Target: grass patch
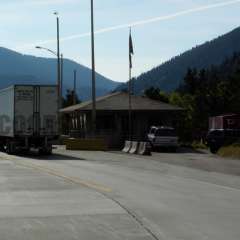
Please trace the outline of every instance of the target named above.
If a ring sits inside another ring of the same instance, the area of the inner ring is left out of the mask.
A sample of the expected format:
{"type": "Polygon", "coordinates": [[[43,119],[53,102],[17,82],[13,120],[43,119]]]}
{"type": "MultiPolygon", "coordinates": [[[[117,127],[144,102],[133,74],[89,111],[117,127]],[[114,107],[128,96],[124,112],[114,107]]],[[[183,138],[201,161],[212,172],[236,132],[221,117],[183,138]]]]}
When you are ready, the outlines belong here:
{"type": "Polygon", "coordinates": [[[191,146],[192,146],[193,149],[208,149],[208,147],[202,142],[194,141],[191,146]]]}
{"type": "Polygon", "coordinates": [[[195,141],[191,142],[187,142],[189,143],[184,142],[180,143],[180,147],[186,148],[190,148],[195,150],[200,149],[208,149],[207,145],[202,142],[198,141],[195,141]]]}
{"type": "Polygon", "coordinates": [[[223,156],[221,157],[226,157],[240,159],[240,143],[236,143],[228,146],[224,146],[218,151],[218,155],[223,156]]]}

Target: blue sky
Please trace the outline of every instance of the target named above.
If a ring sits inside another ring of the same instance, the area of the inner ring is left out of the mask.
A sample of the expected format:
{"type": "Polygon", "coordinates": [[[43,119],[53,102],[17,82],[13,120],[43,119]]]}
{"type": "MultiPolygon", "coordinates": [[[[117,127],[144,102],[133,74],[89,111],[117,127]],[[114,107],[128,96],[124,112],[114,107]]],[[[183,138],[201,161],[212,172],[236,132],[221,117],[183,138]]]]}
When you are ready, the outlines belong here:
{"type": "MultiPolygon", "coordinates": [[[[135,53],[133,63],[133,75],[135,76],[195,46],[205,42],[225,33],[239,26],[240,22],[240,1],[225,0],[95,0],[95,28],[96,30],[153,18],[171,15],[183,11],[217,3],[230,2],[234,4],[197,11],[187,14],[167,19],[163,21],[158,21],[133,27],[132,31],[135,53]]],[[[0,14],[0,45],[12,49],[28,54],[46,57],[52,57],[46,52],[40,51],[33,48],[34,45],[40,45],[56,50],[55,43],[47,40],[54,40],[56,35],[56,23],[53,11],[59,11],[61,20],[61,36],[63,38],[77,34],[88,33],[90,29],[90,0],[2,0],[0,14]]],[[[116,81],[126,81],[128,77],[128,27],[113,30],[96,35],[96,70],[100,73],[116,81]]],[[[61,42],[61,49],[65,56],[87,66],[91,66],[90,37],[83,37],[61,42]]]]}

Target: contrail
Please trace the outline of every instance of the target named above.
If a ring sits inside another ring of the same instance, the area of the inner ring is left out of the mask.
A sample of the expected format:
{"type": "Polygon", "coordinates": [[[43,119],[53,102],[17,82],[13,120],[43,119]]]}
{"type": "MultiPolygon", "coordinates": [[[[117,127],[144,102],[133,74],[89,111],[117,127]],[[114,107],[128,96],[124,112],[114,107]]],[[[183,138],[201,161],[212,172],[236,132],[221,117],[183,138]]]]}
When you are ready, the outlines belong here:
{"type": "MultiPolygon", "coordinates": [[[[218,8],[235,4],[240,3],[240,0],[231,0],[233,1],[221,2],[202,6],[178,12],[173,14],[162,16],[157,17],[129,23],[110,27],[100,29],[95,31],[95,34],[99,34],[127,28],[132,27],[144,25],[156,22],[159,22],[176,18],[181,16],[188,15],[188,14],[200,12],[211,9],[218,8]]],[[[43,45],[53,43],[57,40],[45,40],[47,41],[42,41],[37,43],[31,44],[27,44],[16,49],[18,49],[24,50],[33,48],[37,45],[43,45]]],[[[91,35],[90,31],[85,33],[73,35],[66,37],[61,38],[60,41],[63,42],[81,38],[90,36],[91,35]]]]}

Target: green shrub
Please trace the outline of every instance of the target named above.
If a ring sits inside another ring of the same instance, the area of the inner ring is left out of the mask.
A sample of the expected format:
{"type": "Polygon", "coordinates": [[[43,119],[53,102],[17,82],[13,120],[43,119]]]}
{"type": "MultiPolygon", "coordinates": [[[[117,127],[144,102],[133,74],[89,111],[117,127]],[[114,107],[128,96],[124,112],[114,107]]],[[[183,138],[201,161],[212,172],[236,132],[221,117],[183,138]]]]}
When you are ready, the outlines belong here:
{"type": "Polygon", "coordinates": [[[235,158],[240,159],[240,143],[235,143],[233,144],[228,146],[224,146],[218,151],[218,155],[222,156],[223,157],[235,158]]]}

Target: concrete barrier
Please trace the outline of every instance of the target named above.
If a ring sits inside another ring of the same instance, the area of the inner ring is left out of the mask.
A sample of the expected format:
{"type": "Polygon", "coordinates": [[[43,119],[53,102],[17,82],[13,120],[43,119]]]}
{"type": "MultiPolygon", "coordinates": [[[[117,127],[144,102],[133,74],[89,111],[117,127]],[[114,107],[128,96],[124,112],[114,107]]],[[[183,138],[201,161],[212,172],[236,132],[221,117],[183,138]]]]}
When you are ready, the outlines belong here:
{"type": "Polygon", "coordinates": [[[126,153],[130,153],[128,152],[130,151],[132,146],[132,142],[130,141],[125,141],[125,145],[122,151],[126,153]]]}
{"type": "Polygon", "coordinates": [[[149,142],[141,142],[139,143],[138,154],[148,156],[152,155],[151,154],[151,147],[149,142]]]}
{"type": "Polygon", "coordinates": [[[131,154],[137,154],[138,152],[139,142],[133,141],[132,144],[131,148],[129,152],[131,154]]]}
{"type": "Polygon", "coordinates": [[[108,148],[106,143],[104,139],[82,139],[70,138],[64,140],[64,145],[66,145],[66,149],[69,150],[79,150],[96,151],[107,151],[108,148]]]}

